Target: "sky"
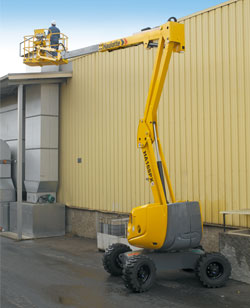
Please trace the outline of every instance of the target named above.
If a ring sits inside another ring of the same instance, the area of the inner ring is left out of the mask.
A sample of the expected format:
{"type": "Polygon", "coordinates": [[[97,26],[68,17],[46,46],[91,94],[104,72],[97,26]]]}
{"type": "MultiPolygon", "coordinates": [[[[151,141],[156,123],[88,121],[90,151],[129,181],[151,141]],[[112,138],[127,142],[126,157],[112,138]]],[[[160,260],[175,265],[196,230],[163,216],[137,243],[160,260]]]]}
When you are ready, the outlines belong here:
{"type": "Polygon", "coordinates": [[[48,28],[52,20],[56,20],[58,28],[69,37],[69,50],[73,50],[132,35],[137,32],[146,27],[154,27],[165,23],[169,17],[174,16],[178,18],[183,17],[218,4],[224,2],[223,0],[125,0],[50,0],[0,0],[0,33],[1,37],[0,44],[0,77],[10,73],[17,73],[27,71],[27,67],[22,63],[22,58],[19,57],[19,43],[23,41],[24,35],[29,35],[33,34],[34,29],[44,28],[48,28]]]}

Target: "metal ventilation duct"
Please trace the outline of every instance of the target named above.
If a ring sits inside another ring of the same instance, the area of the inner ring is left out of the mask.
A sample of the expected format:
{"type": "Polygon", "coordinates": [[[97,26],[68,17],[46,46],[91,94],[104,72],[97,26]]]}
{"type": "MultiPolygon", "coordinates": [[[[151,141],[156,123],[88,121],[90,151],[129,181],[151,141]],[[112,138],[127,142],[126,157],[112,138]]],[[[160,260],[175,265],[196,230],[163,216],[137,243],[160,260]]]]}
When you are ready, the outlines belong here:
{"type": "Polygon", "coordinates": [[[43,84],[41,85],[31,85],[26,87],[26,104],[25,125],[26,129],[25,144],[25,185],[27,193],[27,201],[29,202],[36,203],[42,195],[50,194],[56,197],[56,193],[58,184],[58,121],[59,99],[59,84],[43,84]]]}
{"type": "Polygon", "coordinates": [[[15,190],[11,176],[11,151],[7,143],[4,141],[0,139],[0,203],[7,202],[15,201],[16,199],[16,194],[15,190]]]}

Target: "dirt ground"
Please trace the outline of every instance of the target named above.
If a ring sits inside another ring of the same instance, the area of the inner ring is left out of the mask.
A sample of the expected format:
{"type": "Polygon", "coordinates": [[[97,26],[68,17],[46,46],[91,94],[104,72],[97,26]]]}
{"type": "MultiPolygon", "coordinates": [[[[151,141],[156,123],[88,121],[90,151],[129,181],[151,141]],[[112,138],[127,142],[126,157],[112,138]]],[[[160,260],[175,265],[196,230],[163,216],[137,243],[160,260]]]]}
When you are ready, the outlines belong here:
{"type": "Polygon", "coordinates": [[[102,266],[102,252],[97,251],[95,240],[64,236],[66,237],[22,241],[18,242],[0,236],[1,262],[1,308],[36,308],[72,307],[77,308],[111,308],[134,307],[139,308],[166,307],[177,308],[200,307],[204,308],[209,307],[250,308],[250,285],[230,280],[225,287],[218,289],[207,289],[202,286],[193,273],[178,271],[161,273],[157,277],[157,282],[151,290],[145,293],[139,294],[132,293],[126,289],[121,278],[117,277],[110,277],[104,270],[102,266]]]}

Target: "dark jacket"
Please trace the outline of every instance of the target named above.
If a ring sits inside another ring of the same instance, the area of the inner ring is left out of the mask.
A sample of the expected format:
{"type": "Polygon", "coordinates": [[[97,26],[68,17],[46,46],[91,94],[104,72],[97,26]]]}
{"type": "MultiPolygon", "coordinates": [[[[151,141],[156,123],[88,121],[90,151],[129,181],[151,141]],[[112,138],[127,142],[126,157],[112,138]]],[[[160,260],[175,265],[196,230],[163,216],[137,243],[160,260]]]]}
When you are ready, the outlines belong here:
{"type": "Polygon", "coordinates": [[[48,34],[52,33],[51,37],[50,38],[51,45],[58,44],[59,42],[60,35],[60,31],[59,28],[55,27],[56,26],[51,26],[48,31],[48,34]],[[56,34],[53,34],[54,33],[56,34]]]}

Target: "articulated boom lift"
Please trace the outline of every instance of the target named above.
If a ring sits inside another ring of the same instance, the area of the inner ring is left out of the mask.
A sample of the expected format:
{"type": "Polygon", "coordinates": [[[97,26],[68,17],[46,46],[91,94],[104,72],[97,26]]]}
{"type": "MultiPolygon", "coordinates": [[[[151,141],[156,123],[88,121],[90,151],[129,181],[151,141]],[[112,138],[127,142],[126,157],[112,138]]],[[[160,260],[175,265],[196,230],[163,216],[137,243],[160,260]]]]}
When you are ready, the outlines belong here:
{"type": "MultiPolygon", "coordinates": [[[[195,270],[201,282],[208,287],[219,287],[224,285],[231,273],[231,266],[227,259],[219,253],[206,254],[200,245],[203,230],[200,204],[196,201],[176,202],[161,144],[158,136],[157,111],[172,53],[175,52],[179,53],[185,51],[184,25],[177,22],[176,18],[171,17],[168,22],[154,29],[147,28],[132,36],[100,44],[99,53],[142,44],[147,48],[157,47],[157,52],[147,99],[144,116],[139,122],[137,137],[137,145],[142,151],[155,203],[135,207],[130,214],[128,226],[128,242],[133,246],[144,249],[131,252],[131,248],[123,244],[112,244],[106,251],[103,258],[103,264],[106,271],[113,275],[123,275],[125,286],[135,292],[144,292],[152,286],[155,280],[156,270],[190,269],[195,270]],[[171,204],[168,200],[165,179],[170,196],[171,204]],[[153,144],[157,155],[155,156],[153,144]]],[[[46,34],[46,29],[36,29],[33,35],[24,37],[24,42],[20,43],[20,48],[23,52],[24,63],[31,66],[56,65],[64,64],[68,61],[62,57],[62,51],[67,51],[68,37],[61,33],[59,42],[56,46],[51,44],[50,35],[46,34]]]]}
{"type": "Polygon", "coordinates": [[[103,258],[103,264],[106,271],[113,275],[123,275],[125,286],[135,292],[142,292],[148,290],[154,282],[156,270],[191,269],[195,270],[203,284],[208,287],[218,287],[223,286],[230,275],[231,269],[230,264],[224,256],[218,253],[206,254],[200,245],[203,230],[200,203],[195,201],[176,202],[161,144],[158,136],[157,117],[157,111],[172,53],[175,52],[179,53],[185,51],[184,25],[179,23],[172,17],[162,26],[152,29],[146,29],[141,32],[129,37],[104,43],[99,45],[99,52],[108,51],[143,44],[147,48],[158,46],[150,85],[147,100],[144,116],[139,122],[137,137],[137,145],[142,151],[155,203],[139,206],[133,209],[130,215],[128,227],[128,241],[131,245],[145,249],[131,252],[130,246],[119,244],[112,244],[106,251],[103,258]],[[170,204],[167,198],[167,193],[165,185],[165,178],[171,200],[170,204]],[[156,158],[154,151],[153,144],[155,144],[156,158]]]}

